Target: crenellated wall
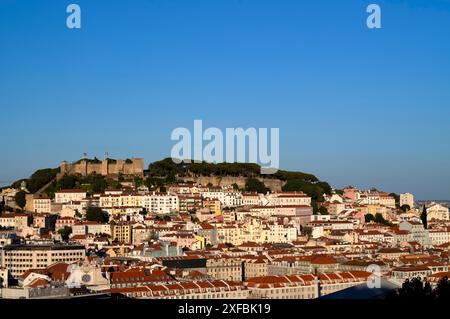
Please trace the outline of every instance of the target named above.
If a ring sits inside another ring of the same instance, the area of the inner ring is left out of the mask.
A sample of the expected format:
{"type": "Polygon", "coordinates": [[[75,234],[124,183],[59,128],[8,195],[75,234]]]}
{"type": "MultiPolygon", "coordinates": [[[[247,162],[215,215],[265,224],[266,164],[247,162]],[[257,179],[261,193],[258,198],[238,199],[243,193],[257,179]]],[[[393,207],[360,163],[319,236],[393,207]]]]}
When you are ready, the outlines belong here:
{"type": "Polygon", "coordinates": [[[108,162],[108,160],[103,160],[99,163],[91,163],[86,160],[82,160],[77,163],[68,163],[67,161],[63,161],[60,165],[60,174],[79,174],[85,176],[95,173],[105,176],[122,174],[127,175],[132,175],[143,176],[144,166],[144,158],[132,158],[130,164],[125,160],[117,160],[108,162]]]}

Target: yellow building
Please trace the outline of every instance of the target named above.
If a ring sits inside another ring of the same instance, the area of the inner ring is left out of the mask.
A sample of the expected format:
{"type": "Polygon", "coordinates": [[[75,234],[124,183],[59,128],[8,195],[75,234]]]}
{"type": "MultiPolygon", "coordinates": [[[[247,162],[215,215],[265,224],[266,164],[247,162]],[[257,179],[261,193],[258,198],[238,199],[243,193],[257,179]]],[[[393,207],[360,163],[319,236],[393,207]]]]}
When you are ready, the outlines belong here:
{"type": "Polygon", "coordinates": [[[215,215],[218,216],[222,215],[221,206],[220,200],[216,199],[207,199],[203,201],[203,206],[206,208],[210,209],[210,211],[214,212],[215,215]]]}
{"type": "Polygon", "coordinates": [[[123,243],[128,244],[132,243],[132,226],[129,224],[124,223],[120,223],[111,226],[112,239],[115,241],[118,241],[123,243]]]}

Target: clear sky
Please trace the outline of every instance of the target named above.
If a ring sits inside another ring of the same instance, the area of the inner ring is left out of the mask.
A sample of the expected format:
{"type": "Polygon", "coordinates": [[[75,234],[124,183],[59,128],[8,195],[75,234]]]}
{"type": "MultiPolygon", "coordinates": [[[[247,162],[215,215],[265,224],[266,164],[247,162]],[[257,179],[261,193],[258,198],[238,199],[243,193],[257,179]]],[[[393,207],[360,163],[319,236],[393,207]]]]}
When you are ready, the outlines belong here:
{"type": "Polygon", "coordinates": [[[0,0],[0,179],[3,183],[28,176],[38,168],[55,167],[63,160],[78,160],[84,152],[102,159],[106,151],[112,158],[144,157],[147,163],[169,156],[174,142],[170,140],[171,131],[177,127],[193,128],[193,119],[202,119],[205,127],[280,127],[280,167],[309,172],[339,188],[350,184],[362,188],[375,187],[391,192],[412,192],[420,199],[450,199],[450,0],[371,1],[331,0],[147,0],[119,1],[110,0],[34,1],[0,0]],[[366,27],[366,6],[374,2],[382,8],[382,29],[372,31],[366,27]],[[73,31],[66,27],[66,5],[76,2],[81,7],[82,29],[73,31]]]}

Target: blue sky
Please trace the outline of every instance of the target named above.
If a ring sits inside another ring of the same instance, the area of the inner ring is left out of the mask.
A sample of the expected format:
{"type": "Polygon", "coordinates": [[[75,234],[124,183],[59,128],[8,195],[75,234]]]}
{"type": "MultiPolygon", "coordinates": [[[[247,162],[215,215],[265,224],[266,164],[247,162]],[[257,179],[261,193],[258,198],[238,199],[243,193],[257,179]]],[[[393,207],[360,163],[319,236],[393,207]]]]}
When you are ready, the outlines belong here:
{"type": "Polygon", "coordinates": [[[269,0],[151,0],[117,1],[111,0],[37,1],[1,0],[0,5],[0,181],[6,182],[30,175],[35,169],[57,166],[61,160],[77,160],[85,153],[102,158],[105,151],[115,158],[142,156],[149,162],[169,156],[174,142],[170,140],[170,132],[177,127],[193,128],[193,119],[202,119],[205,127],[280,127],[280,164],[281,168],[310,172],[338,187],[351,184],[363,188],[374,186],[389,191],[414,193],[419,198],[450,199],[450,0],[381,1],[269,0]],[[374,1],[382,8],[382,29],[372,31],[366,27],[366,6],[374,1]],[[73,31],[66,27],[66,5],[78,3],[82,11],[82,29],[73,31]]]}

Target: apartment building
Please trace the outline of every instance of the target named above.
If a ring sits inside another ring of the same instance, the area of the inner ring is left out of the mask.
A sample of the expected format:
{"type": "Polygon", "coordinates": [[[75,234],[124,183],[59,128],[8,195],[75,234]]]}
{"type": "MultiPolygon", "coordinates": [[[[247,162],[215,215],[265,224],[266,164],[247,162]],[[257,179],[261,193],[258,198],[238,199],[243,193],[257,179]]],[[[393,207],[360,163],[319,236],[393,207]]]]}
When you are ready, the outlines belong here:
{"type": "Polygon", "coordinates": [[[297,205],[304,206],[302,205],[310,206],[311,204],[311,197],[310,197],[305,194],[301,192],[280,192],[276,193],[271,193],[266,196],[267,199],[269,203],[269,205],[276,206],[297,205]]]}
{"type": "Polygon", "coordinates": [[[112,239],[115,241],[118,241],[122,243],[129,244],[133,243],[132,242],[132,225],[128,223],[120,223],[112,225],[111,226],[112,239]]]}
{"type": "Polygon", "coordinates": [[[180,212],[188,212],[196,210],[202,208],[202,198],[200,194],[180,194],[178,195],[179,201],[179,208],[180,212]]]}
{"type": "Polygon", "coordinates": [[[252,258],[246,258],[244,261],[244,280],[246,280],[251,278],[268,276],[268,265],[270,261],[267,257],[259,256],[258,257],[252,258]]]}
{"type": "Polygon", "coordinates": [[[432,270],[428,267],[424,265],[414,265],[412,266],[406,265],[404,266],[397,267],[393,269],[392,270],[392,277],[402,282],[407,279],[411,279],[417,277],[424,279],[431,275],[432,274],[432,270]]]}
{"type": "Polygon", "coordinates": [[[407,205],[411,208],[415,207],[414,206],[414,198],[413,194],[409,193],[402,193],[404,194],[400,194],[400,206],[407,205]]]}
{"type": "Polygon", "coordinates": [[[278,258],[274,259],[268,266],[268,275],[283,275],[306,274],[321,272],[333,272],[338,270],[339,264],[336,259],[330,256],[322,255],[318,255],[314,256],[285,256],[278,258]]]}
{"type": "Polygon", "coordinates": [[[229,243],[236,246],[237,245],[241,245],[243,242],[243,228],[241,225],[234,223],[229,223],[231,224],[226,224],[217,226],[218,242],[221,243],[229,243]]]}
{"type": "Polygon", "coordinates": [[[77,201],[82,201],[85,197],[86,199],[87,192],[79,189],[70,189],[68,190],[61,190],[55,193],[55,203],[61,204],[63,203],[67,203],[77,201]]]}
{"type": "Polygon", "coordinates": [[[0,226],[7,228],[13,228],[19,231],[20,231],[27,227],[31,224],[32,218],[30,215],[23,213],[13,213],[7,214],[5,213],[0,216],[0,226]]]}
{"type": "Polygon", "coordinates": [[[272,276],[252,278],[246,281],[244,285],[249,289],[251,298],[264,299],[314,299],[323,296],[351,287],[367,282],[368,278],[373,274],[366,272],[333,272],[331,273],[319,273],[317,276],[312,274],[281,276],[272,276]]]}
{"type": "Polygon", "coordinates": [[[92,221],[86,221],[82,223],[77,223],[71,226],[72,228],[72,235],[100,234],[104,234],[111,235],[112,233],[111,226],[110,224],[94,222],[92,221]]]}
{"type": "Polygon", "coordinates": [[[218,199],[223,207],[233,207],[242,206],[243,204],[242,199],[242,195],[240,192],[220,189],[210,189],[210,190],[202,193],[203,198],[206,199],[218,199]]]}
{"type": "Polygon", "coordinates": [[[257,206],[262,205],[262,202],[261,195],[257,193],[245,193],[243,194],[242,195],[242,205],[247,206],[257,206]]]}
{"type": "Polygon", "coordinates": [[[156,192],[152,194],[144,196],[142,206],[147,209],[147,211],[158,214],[168,214],[174,212],[179,211],[180,206],[179,204],[179,200],[178,196],[165,193],[156,193],[156,192]]]}
{"type": "MultiPolygon", "coordinates": [[[[77,222],[78,221],[74,218],[70,217],[59,217],[56,221],[55,226],[55,230],[57,231],[64,228],[65,227],[73,227],[77,222]]],[[[73,233],[73,228],[72,231],[73,233]]]]}
{"type": "Polygon", "coordinates": [[[51,211],[51,199],[45,194],[37,194],[33,195],[33,211],[36,213],[50,213],[51,211]]]}
{"type": "Polygon", "coordinates": [[[111,193],[105,194],[100,196],[99,201],[99,205],[101,208],[112,207],[144,207],[143,201],[144,195],[138,194],[122,194],[111,193]]]}
{"type": "Polygon", "coordinates": [[[221,255],[207,258],[206,263],[206,267],[207,275],[214,279],[219,280],[237,281],[241,281],[243,276],[243,265],[242,261],[238,258],[228,257],[230,256],[221,255]]]}
{"type": "Polygon", "coordinates": [[[206,281],[186,281],[169,284],[155,284],[138,287],[127,288],[111,289],[111,292],[116,293],[120,293],[130,298],[145,299],[247,299],[249,296],[249,290],[244,286],[242,284],[229,281],[217,280],[206,281]]]}
{"type": "Polygon", "coordinates": [[[437,229],[432,229],[428,230],[429,235],[432,245],[437,246],[450,242],[450,229],[448,226],[447,228],[437,229]]]}
{"type": "Polygon", "coordinates": [[[1,251],[1,267],[8,269],[12,276],[16,278],[30,269],[44,269],[57,262],[71,263],[85,259],[85,250],[84,246],[76,245],[51,244],[41,245],[17,244],[5,246],[1,251]]]}
{"type": "Polygon", "coordinates": [[[427,219],[428,221],[437,220],[446,220],[446,221],[450,220],[449,213],[449,209],[446,207],[440,204],[434,203],[427,207],[427,219]]]}

